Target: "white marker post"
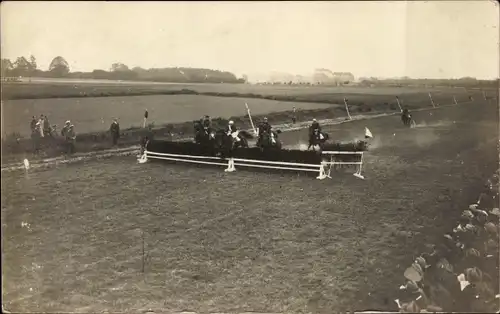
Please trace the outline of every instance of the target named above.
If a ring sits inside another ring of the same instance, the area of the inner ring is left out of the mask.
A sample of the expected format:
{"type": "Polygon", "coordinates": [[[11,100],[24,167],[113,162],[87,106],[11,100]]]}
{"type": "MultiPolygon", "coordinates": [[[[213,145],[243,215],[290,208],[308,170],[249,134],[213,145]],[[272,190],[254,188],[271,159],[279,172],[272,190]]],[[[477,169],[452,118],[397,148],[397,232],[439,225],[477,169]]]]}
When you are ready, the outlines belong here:
{"type": "Polygon", "coordinates": [[[400,97],[396,96],[397,103],[399,108],[401,112],[403,112],[402,108],[400,104],[399,98],[400,97]]]}
{"type": "Polygon", "coordinates": [[[487,100],[486,94],[484,90],[482,91],[484,99],[485,100],[487,100]]]}
{"type": "Polygon", "coordinates": [[[352,120],[352,118],[349,111],[348,106],[348,101],[345,97],[344,100],[345,107],[349,120],[352,120]]]}
{"type": "Polygon", "coordinates": [[[458,105],[457,101],[455,97],[456,96],[453,96],[454,104],[457,105],[458,105]]]}
{"type": "Polygon", "coordinates": [[[257,132],[254,125],[251,115],[249,107],[247,103],[245,103],[245,104],[249,118],[251,125],[255,135],[257,135],[257,132]]]}
{"type": "Polygon", "coordinates": [[[430,91],[429,94],[428,94],[432,105],[435,109],[435,104],[433,100],[430,91]]]}

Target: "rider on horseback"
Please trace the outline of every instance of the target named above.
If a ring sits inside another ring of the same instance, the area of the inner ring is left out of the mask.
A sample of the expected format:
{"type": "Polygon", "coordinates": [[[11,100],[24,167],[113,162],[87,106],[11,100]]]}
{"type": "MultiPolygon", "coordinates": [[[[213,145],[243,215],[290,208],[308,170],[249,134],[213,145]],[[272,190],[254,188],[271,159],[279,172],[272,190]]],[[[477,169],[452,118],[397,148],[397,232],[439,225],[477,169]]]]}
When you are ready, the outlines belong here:
{"type": "Polygon", "coordinates": [[[202,127],[203,126],[206,130],[206,128],[210,128],[211,124],[211,121],[209,115],[205,115],[201,120],[202,127]]]}
{"type": "Polygon", "coordinates": [[[403,122],[405,125],[409,125],[412,119],[411,112],[410,114],[409,109],[405,108],[402,113],[401,118],[403,122]]]}
{"type": "Polygon", "coordinates": [[[257,145],[261,144],[262,136],[266,131],[270,136],[274,135],[271,133],[272,127],[269,123],[267,117],[265,117],[263,122],[259,125],[258,132],[259,136],[258,138],[257,145]]]}
{"type": "Polygon", "coordinates": [[[205,115],[201,120],[201,124],[203,128],[207,135],[211,135],[210,134],[212,130],[211,125],[211,121],[209,115],[205,115]]]}
{"type": "Polygon", "coordinates": [[[236,126],[234,125],[234,121],[230,120],[226,129],[227,133],[227,135],[232,137],[236,142],[239,142],[240,140],[238,136],[238,130],[236,126]]]}
{"type": "Polygon", "coordinates": [[[319,137],[321,134],[321,127],[319,123],[318,123],[316,119],[313,119],[312,125],[311,125],[309,129],[311,137],[315,135],[317,135],[319,137]]]}

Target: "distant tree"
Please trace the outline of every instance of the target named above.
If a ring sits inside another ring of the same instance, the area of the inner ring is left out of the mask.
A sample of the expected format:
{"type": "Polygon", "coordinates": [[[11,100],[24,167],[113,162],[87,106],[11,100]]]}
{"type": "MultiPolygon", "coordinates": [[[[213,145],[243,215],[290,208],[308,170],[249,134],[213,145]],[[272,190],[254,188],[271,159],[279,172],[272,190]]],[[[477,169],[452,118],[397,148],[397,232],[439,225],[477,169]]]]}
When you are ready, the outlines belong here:
{"type": "Polygon", "coordinates": [[[70,72],[70,68],[68,63],[67,62],[63,57],[59,56],[56,56],[52,61],[49,66],[49,71],[53,77],[61,77],[65,76],[70,72]]]}
{"type": "Polygon", "coordinates": [[[1,77],[10,76],[11,73],[14,67],[12,61],[11,63],[10,59],[1,59],[1,77]]]}
{"type": "Polygon", "coordinates": [[[31,67],[29,61],[24,57],[22,56],[17,58],[13,65],[13,70],[12,72],[13,76],[25,76],[29,74],[30,68],[31,67]]]}
{"type": "Polygon", "coordinates": [[[133,67],[131,70],[137,73],[144,73],[148,71],[148,70],[145,69],[140,67],[133,67]]]}
{"type": "Polygon", "coordinates": [[[32,72],[33,70],[33,73],[36,69],[37,71],[37,63],[36,59],[34,55],[31,55],[30,58],[29,62],[31,69],[32,72]]]}
{"type": "Polygon", "coordinates": [[[462,77],[458,80],[461,80],[466,81],[464,80],[471,81],[476,81],[476,78],[472,77],[462,77]]]}
{"type": "Polygon", "coordinates": [[[94,69],[92,73],[92,77],[95,79],[105,79],[109,77],[109,73],[106,71],[98,69],[94,69]]]}
{"type": "Polygon", "coordinates": [[[129,67],[123,63],[117,62],[118,63],[114,63],[111,65],[110,72],[119,72],[130,71],[129,67]]]}
{"type": "Polygon", "coordinates": [[[31,55],[30,56],[28,64],[28,73],[27,73],[31,80],[32,75],[33,76],[34,76],[37,70],[37,64],[35,56],[31,55]]]}

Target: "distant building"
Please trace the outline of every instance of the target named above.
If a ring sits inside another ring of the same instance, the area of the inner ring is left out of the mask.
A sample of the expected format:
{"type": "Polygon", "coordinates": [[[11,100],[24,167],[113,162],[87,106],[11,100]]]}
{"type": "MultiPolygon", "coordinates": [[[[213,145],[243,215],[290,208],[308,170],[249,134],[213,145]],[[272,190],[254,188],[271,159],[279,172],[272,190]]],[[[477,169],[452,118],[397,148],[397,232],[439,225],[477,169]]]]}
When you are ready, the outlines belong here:
{"type": "Polygon", "coordinates": [[[353,74],[349,72],[333,72],[327,69],[321,68],[314,71],[313,77],[313,81],[315,84],[330,85],[339,85],[351,83],[356,79],[353,74]]]}

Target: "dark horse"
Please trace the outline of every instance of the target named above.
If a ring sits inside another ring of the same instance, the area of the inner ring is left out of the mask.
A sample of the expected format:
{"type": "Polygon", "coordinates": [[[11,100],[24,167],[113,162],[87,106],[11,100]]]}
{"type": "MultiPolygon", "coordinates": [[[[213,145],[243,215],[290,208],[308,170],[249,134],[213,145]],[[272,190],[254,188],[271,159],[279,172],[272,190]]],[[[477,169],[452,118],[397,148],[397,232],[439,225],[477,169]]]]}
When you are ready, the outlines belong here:
{"type": "Polygon", "coordinates": [[[315,130],[315,131],[310,134],[309,138],[309,142],[308,151],[312,146],[314,150],[314,147],[318,144],[321,150],[322,148],[325,143],[329,138],[329,135],[326,133],[315,130]]]}
{"type": "Polygon", "coordinates": [[[281,130],[273,131],[271,129],[271,132],[263,131],[263,133],[261,134],[257,143],[257,148],[258,146],[261,150],[272,149],[280,149],[282,148],[282,144],[277,135],[282,133],[281,130]]]}
{"type": "Polygon", "coordinates": [[[404,125],[410,127],[411,127],[414,122],[413,121],[412,115],[408,112],[403,112],[401,116],[401,119],[404,125]]]}
{"type": "Polygon", "coordinates": [[[216,150],[222,155],[226,156],[236,148],[249,148],[248,140],[254,137],[248,132],[244,130],[238,131],[238,136],[239,142],[231,136],[227,134],[227,131],[223,130],[219,130],[215,132],[214,142],[216,150]]]}

